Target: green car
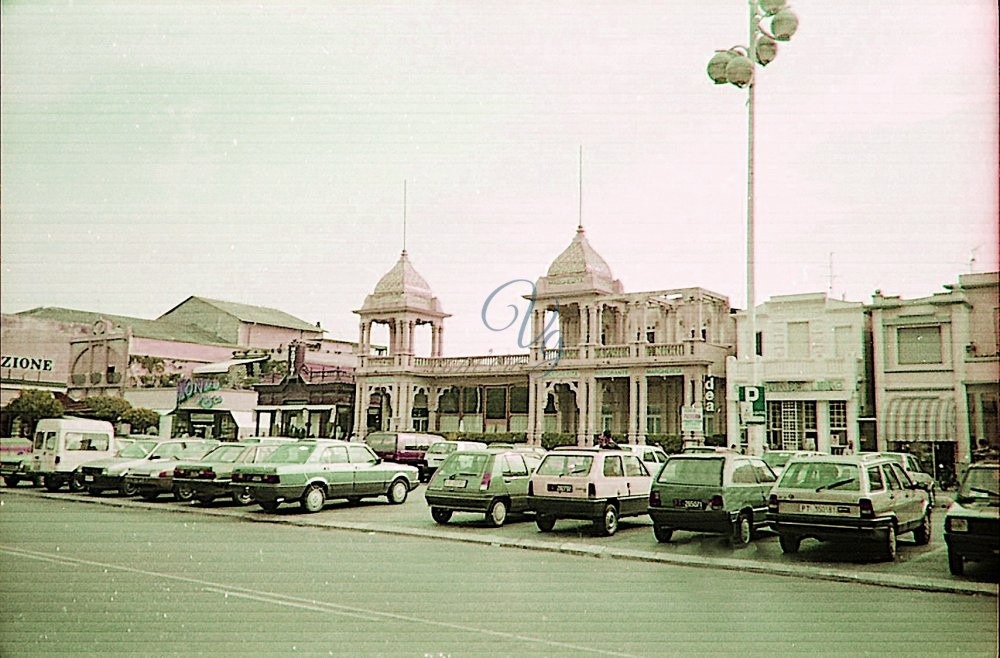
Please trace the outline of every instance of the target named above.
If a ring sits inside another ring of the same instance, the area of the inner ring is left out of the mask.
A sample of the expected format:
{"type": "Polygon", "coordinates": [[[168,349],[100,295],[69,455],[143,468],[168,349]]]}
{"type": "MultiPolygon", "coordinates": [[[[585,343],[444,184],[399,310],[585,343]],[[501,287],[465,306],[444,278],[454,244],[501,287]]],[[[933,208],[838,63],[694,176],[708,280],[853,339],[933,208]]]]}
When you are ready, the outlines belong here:
{"type": "Polygon", "coordinates": [[[282,503],[298,501],[305,511],[312,513],[320,511],[328,499],[345,499],[354,502],[366,497],[386,496],[390,503],[399,504],[404,503],[409,492],[418,486],[418,469],[412,466],[383,461],[365,444],[331,440],[308,440],[282,445],[263,462],[259,464],[237,466],[232,473],[231,486],[237,489],[249,488],[253,498],[266,512],[275,512],[282,503]]]}
{"type": "Polygon", "coordinates": [[[651,486],[648,512],[654,524],[654,535],[659,542],[669,542],[675,529],[728,535],[735,546],[746,546],[756,530],[767,524],[768,495],[777,478],[763,460],[733,452],[711,454],[683,454],[670,457],[651,486]]]}
{"type": "Polygon", "coordinates": [[[223,443],[195,462],[177,464],[173,472],[173,482],[180,488],[189,492],[201,504],[205,505],[222,496],[231,496],[234,502],[240,505],[249,505],[253,500],[249,487],[230,487],[232,472],[237,466],[262,462],[277,450],[278,446],[288,442],[288,439],[261,439],[252,443],[223,443]]]}
{"type": "Polygon", "coordinates": [[[996,461],[973,463],[965,475],[954,502],[947,511],[944,536],[948,549],[949,570],[954,575],[963,575],[966,561],[984,561],[1000,557],[1000,467],[996,461]]]}
{"type": "Polygon", "coordinates": [[[430,508],[433,519],[440,524],[448,523],[454,511],[483,513],[488,523],[495,527],[503,526],[509,513],[522,513],[528,509],[528,491],[529,477],[541,461],[534,454],[521,452],[510,449],[459,450],[448,456],[437,469],[425,492],[425,499],[430,508]]]}

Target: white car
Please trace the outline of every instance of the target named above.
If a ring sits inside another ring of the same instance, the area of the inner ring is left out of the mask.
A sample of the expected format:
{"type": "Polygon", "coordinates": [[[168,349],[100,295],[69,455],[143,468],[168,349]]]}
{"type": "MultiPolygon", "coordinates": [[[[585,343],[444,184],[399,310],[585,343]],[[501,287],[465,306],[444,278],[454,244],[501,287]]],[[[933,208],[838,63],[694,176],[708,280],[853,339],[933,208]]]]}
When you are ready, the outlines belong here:
{"type": "Polygon", "coordinates": [[[420,478],[421,481],[429,481],[435,472],[449,455],[460,450],[464,451],[471,450],[483,450],[487,449],[487,445],[481,442],[463,441],[452,441],[446,440],[432,443],[428,448],[425,454],[426,465],[421,469],[420,478]]]}
{"type": "Polygon", "coordinates": [[[651,476],[656,476],[667,459],[667,454],[662,448],[656,445],[646,444],[619,444],[619,448],[630,452],[638,457],[646,467],[651,476]]]}

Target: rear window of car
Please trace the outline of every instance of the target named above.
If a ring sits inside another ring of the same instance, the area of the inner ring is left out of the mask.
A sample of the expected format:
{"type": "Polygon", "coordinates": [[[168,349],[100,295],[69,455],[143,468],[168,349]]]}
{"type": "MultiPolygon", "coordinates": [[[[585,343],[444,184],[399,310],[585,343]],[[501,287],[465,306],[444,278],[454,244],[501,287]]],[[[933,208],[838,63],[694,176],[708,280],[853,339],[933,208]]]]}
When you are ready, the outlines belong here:
{"type": "Polygon", "coordinates": [[[813,461],[791,462],[783,472],[778,485],[780,488],[803,489],[808,489],[816,491],[829,490],[860,491],[859,467],[854,464],[813,461]]]}
{"type": "Polygon", "coordinates": [[[669,458],[660,473],[657,482],[667,484],[699,485],[706,486],[721,486],[724,459],[696,459],[679,457],[681,458],[669,458]]]}
{"type": "Polygon", "coordinates": [[[579,455],[551,454],[546,456],[536,471],[536,474],[544,476],[585,476],[589,474],[594,460],[592,455],[579,455]]]}
{"type": "Polygon", "coordinates": [[[474,454],[457,452],[450,455],[442,464],[438,470],[440,477],[445,478],[454,475],[479,475],[485,472],[491,459],[491,455],[481,454],[474,454]]]}
{"type": "Polygon", "coordinates": [[[290,444],[281,446],[265,460],[265,463],[290,464],[302,464],[306,463],[317,448],[315,445],[290,444]]]}
{"type": "Polygon", "coordinates": [[[149,453],[157,444],[154,442],[137,442],[121,449],[118,454],[119,457],[134,459],[138,459],[146,457],[149,453]]]}
{"type": "Polygon", "coordinates": [[[963,500],[982,498],[997,498],[1000,494],[1000,470],[996,467],[978,467],[974,466],[968,470],[958,493],[958,497],[963,500]]]}
{"type": "Polygon", "coordinates": [[[769,453],[764,454],[762,457],[765,463],[772,468],[777,467],[784,467],[792,457],[792,453],[769,453]]]}
{"type": "Polygon", "coordinates": [[[227,463],[235,463],[247,448],[244,446],[219,446],[203,457],[206,462],[227,463]]]}

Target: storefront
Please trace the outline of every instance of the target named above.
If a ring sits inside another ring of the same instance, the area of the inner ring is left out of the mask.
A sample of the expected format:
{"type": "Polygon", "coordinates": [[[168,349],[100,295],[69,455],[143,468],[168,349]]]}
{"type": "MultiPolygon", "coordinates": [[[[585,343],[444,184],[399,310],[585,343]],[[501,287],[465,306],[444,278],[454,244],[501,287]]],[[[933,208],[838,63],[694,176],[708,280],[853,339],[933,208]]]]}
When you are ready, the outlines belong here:
{"type": "Polygon", "coordinates": [[[180,380],[177,389],[177,403],[172,430],[172,436],[186,436],[201,437],[225,441],[235,441],[255,434],[254,411],[258,397],[256,391],[222,389],[218,380],[195,378],[180,380]]]}

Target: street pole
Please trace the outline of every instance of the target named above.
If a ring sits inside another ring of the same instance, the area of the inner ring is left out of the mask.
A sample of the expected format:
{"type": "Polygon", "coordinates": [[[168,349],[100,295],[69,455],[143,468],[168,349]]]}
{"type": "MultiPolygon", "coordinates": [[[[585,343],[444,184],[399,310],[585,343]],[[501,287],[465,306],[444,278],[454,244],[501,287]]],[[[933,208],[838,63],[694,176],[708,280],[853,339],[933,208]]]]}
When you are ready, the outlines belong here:
{"type": "MultiPolygon", "coordinates": [[[[756,342],[755,273],[755,236],[754,213],[755,208],[754,177],[755,143],[754,139],[755,117],[755,97],[756,75],[748,85],[747,186],[746,257],[746,276],[748,317],[750,372],[750,387],[759,387],[760,377],[756,342]]],[[[751,62],[756,62],[756,46],[758,34],[759,14],[757,0],[748,0],[749,8],[749,36],[748,55],[751,62]]],[[[755,422],[747,424],[747,454],[758,455],[764,453],[764,427],[759,423],[755,422]]]]}

